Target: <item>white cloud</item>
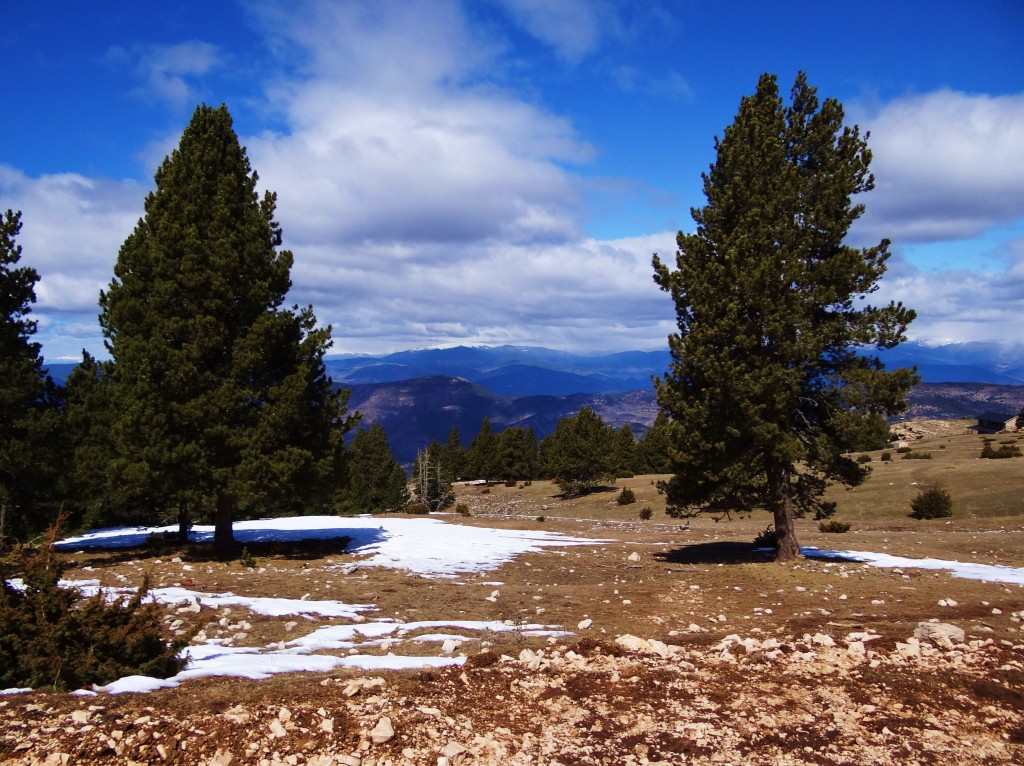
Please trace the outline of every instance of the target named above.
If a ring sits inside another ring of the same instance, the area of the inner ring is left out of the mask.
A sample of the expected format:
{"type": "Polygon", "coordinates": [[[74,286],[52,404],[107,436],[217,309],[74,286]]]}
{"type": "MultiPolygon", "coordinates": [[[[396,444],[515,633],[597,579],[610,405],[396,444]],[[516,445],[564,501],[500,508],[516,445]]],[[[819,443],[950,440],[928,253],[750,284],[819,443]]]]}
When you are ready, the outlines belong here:
{"type": "Polygon", "coordinates": [[[858,232],[873,237],[886,236],[902,242],[923,242],[973,237],[995,226],[1024,216],[1024,93],[1001,96],[974,95],[948,90],[903,98],[874,109],[852,108],[850,118],[871,131],[869,144],[874,154],[872,168],[877,180],[876,190],[865,197],[868,210],[858,232]]]}
{"type": "Polygon", "coordinates": [[[908,335],[912,340],[920,340],[935,344],[977,341],[996,341],[1006,343],[1020,343],[1021,319],[1024,314],[1024,246],[1005,272],[958,269],[935,271],[920,270],[895,256],[890,261],[890,271],[880,282],[879,291],[870,299],[877,305],[891,300],[900,301],[918,312],[918,318],[909,326],[908,335]]]}
{"type": "Polygon", "coordinates": [[[603,3],[592,0],[500,0],[502,4],[514,19],[533,37],[554,49],[561,58],[572,63],[578,62],[597,48],[609,15],[603,3]]]}
{"type": "Polygon", "coordinates": [[[153,44],[140,44],[127,47],[113,46],[107,53],[108,60],[115,62],[125,62],[132,66],[146,85],[136,92],[148,96],[155,95],[176,105],[186,104],[196,100],[193,88],[188,84],[188,79],[206,74],[221,64],[220,52],[216,45],[194,40],[171,45],[153,44]]]}

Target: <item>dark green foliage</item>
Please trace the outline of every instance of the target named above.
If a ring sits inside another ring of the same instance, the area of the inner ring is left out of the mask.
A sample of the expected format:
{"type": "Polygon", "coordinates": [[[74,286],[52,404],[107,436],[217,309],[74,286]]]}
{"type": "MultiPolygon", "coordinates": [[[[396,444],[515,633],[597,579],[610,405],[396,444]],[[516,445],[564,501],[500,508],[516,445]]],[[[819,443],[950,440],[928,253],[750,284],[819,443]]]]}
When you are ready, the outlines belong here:
{"type": "Polygon", "coordinates": [[[430,512],[443,510],[454,504],[455,496],[452,486],[452,474],[443,461],[443,447],[435,440],[424,450],[418,453],[413,474],[415,503],[427,507],[430,512]]]}
{"type": "Polygon", "coordinates": [[[819,531],[823,533],[844,533],[849,531],[851,527],[851,524],[847,522],[843,522],[833,519],[830,519],[819,522],[818,527],[819,531]]]}
{"type": "Polygon", "coordinates": [[[617,497],[617,503],[620,505],[626,505],[635,503],[636,501],[635,493],[628,487],[627,488],[623,488],[617,497]]]}
{"type": "Polygon", "coordinates": [[[460,435],[456,427],[452,426],[449,432],[443,451],[442,459],[445,464],[449,466],[453,476],[457,478],[465,477],[466,473],[468,455],[461,441],[460,435]]]}
{"type": "Polygon", "coordinates": [[[896,449],[896,453],[899,454],[906,454],[911,452],[913,448],[907,447],[900,447],[896,449]]]}
{"type": "Polygon", "coordinates": [[[532,428],[527,429],[514,427],[506,429],[496,436],[496,465],[494,477],[504,480],[508,486],[515,486],[517,481],[531,479],[537,475],[539,459],[539,446],[532,428]]]}
{"type": "Polygon", "coordinates": [[[639,453],[636,441],[631,426],[627,423],[622,425],[616,435],[614,446],[614,455],[616,476],[623,478],[633,477],[639,469],[639,453]]]}
{"type": "Polygon", "coordinates": [[[753,541],[754,548],[777,548],[777,536],[773,527],[770,525],[757,535],[753,541]]]}
{"type": "Polygon", "coordinates": [[[891,452],[887,451],[883,451],[880,456],[880,461],[887,462],[892,460],[891,452]]]}
{"type": "Polygon", "coordinates": [[[672,450],[673,438],[672,433],[674,425],[665,412],[658,412],[653,424],[644,435],[637,445],[638,473],[649,474],[663,474],[672,472],[672,450]]]}
{"type": "Polygon", "coordinates": [[[944,518],[952,516],[952,498],[947,489],[936,486],[921,491],[911,502],[911,510],[910,517],[917,519],[929,519],[944,518]]]}
{"type": "Polygon", "coordinates": [[[867,454],[863,454],[858,456],[857,461],[860,464],[864,464],[872,462],[872,457],[867,454]]]}
{"type": "Polygon", "coordinates": [[[361,429],[354,435],[347,461],[349,476],[342,506],[347,513],[397,512],[407,504],[410,497],[405,473],[391,453],[383,427],[375,422],[368,431],[361,429]]]}
{"type": "Polygon", "coordinates": [[[1011,444],[1002,444],[996,449],[993,448],[990,442],[986,440],[984,444],[980,457],[987,459],[1003,459],[1016,457],[1020,457],[1024,454],[1018,446],[1011,444]]]}
{"type": "Polygon", "coordinates": [[[638,515],[640,519],[646,521],[651,519],[653,515],[653,509],[649,506],[641,509],[638,515]]]}
{"type": "Polygon", "coordinates": [[[466,478],[482,479],[486,481],[498,480],[501,468],[497,437],[492,431],[489,418],[483,417],[480,431],[472,442],[466,458],[466,478]]]}
{"type": "Polygon", "coordinates": [[[249,516],[293,514],[328,508],[343,477],[343,432],[354,424],[345,414],[346,392],[335,392],[322,362],[330,341],[330,328],[319,328],[311,307],[281,308],[290,285],[291,252],[278,250],[283,236],[274,218],[275,194],[257,195],[255,175],[234,131],[228,109],[200,106],[184,132],[179,146],[157,170],[155,191],[147,196],[144,216],[122,246],[108,290],[100,295],[101,324],[113,362],[110,372],[85,385],[106,387],[104,394],[74,392],[76,396],[106,404],[111,410],[92,414],[97,419],[110,418],[110,459],[103,474],[114,503],[137,506],[155,522],[178,517],[185,526],[193,515],[215,516],[215,547],[226,556],[233,549],[232,518],[249,516]]]}
{"type": "Polygon", "coordinates": [[[921,460],[929,460],[933,458],[932,453],[925,451],[908,451],[902,455],[901,459],[906,460],[914,459],[921,460]]]}
{"type": "Polygon", "coordinates": [[[188,637],[172,640],[165,637],[162,621],[163,610],[152,602],[144,603],[148,581],[128,600],[109,603],[102,593],[84,599],[76,590],[58,587],[62,565],[53,551],[52,539],[25,560],[22,571],[24,590],[18,590],[7,582],[9,571],[0,580],[0,688],[23,687],[50,687],[57,690],[77,689],[93,684],[105,684],[124,676],[136,674],[165,678],[174,675],[184,667],[185,661],[177,656],[188,643],[188,637]]]}
{"type": "Polygon", "coordinates": [[[36,270],[19,265],[23,249],[15,242],[22,226],[20,212],[8,210],[0,216],[0,546],[9,537],[21,538],[42,531],[54,517],[57,501],[55,486],[61,478],[63,457],[60,414],[62,392],[43,371],[39,343],[32,340],[38,324],[28,317],[35,299],[36,270]]]}
{"type": "Polygon", "coordinates": [[[615,483],[616,465],[614,450],[616,437],[614,429],[604,423],[598,415],[588,407],[583,407],[576,416],[561,418],[554,432],[544,439],[542,450],[546,471],[554,480],[567,498],[582,495],[605,483],[615,483]]]}
{"type": "Polygon", "coordinates": [[[257,564],[256,560],[247,547],[243,546],[239,558],[239,563],[246,568],[255,568],[257,564]]]}
{"type": "Polygon", "coordinates": [[[430,507],[424,503],[416,502],[412,502],[404,509],[406,513],[414,515],[428,515],[431,511],[430,507]]]}
{"type": "Polygon", "coordinates": [[[856,348],[891,348],[901,342],[914,313],[899,304],[877,307],[859,301],[875,290],[889,256],[887,240],[862,250],[842,244],[850,227],[865,209],[850,198],[873,187],[869,148],[856,127],[845,127],[842,106],[831,98],[821,103],[801,72],[792,90],[790,105],[783,104],[774,76],[762,75],[755,94],[742,99],[737,117],[716,143],[717,159],[703,178],[707,206],[692,211],[697,230],[678,236],[674,270],[654,255],[655,281],[674,301],[678,331],[668,339],[672,361],[668,374],[654,382],[660,407],[674,420],[671,480],[663,483],[670,515],[719,514],[765,509],[773,512],[780,561],[799,555],[793,519],[808,512],[821,519],[835,510],[822,496],[830,482],[853,486],[863,481],[868,469],[856,464],[847,453],[884,444],[884,416],[905,409],[907,392],[918,378],[913,370],[884,371],[877,357],[856,354],[856,348]]]}
{"type": "Polygon", "coordinates": [[[467,504],[461,502],[456,504],[455,508],[455,512],[459,515],[465,517],[471,516],[471,512],[467,504]]]}

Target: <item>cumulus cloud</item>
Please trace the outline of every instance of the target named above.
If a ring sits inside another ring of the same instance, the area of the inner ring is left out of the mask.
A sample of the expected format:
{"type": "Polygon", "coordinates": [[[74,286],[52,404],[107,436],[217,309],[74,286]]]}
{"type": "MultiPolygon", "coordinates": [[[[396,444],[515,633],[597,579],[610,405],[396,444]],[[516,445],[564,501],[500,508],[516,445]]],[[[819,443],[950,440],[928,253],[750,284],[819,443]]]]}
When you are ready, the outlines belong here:
{"type": "Polygon", "coordinates": [[[35,288],[37,300],[32,313],[40,325],[40,335],[48,356],[77,355],[83,344],[98,352],[100,332],[96,322],[98,294],[110,281],[118,250],[142,213],[145,190],[137,182],[89,178],[76,174],[56,174],[32,178],[8,166],[0,165],[0,197],[5,205],[22,211],[23,228],[18,240],[23,248],[22,264],[36,269],[41,277],[35,288]]]}
{"type": "Polygon", "coordinates": [[[973,237],[992,227],[1020,218],[1024,205],[1024,93],[1001,96],[974,95],[950,90],[944,90],[902,98],[876,108],[857,107],[850,111],[852,119],[871,131],[870,144],[874,155],[872,168],[877,180],[876,190],[866,198],[868,209],[858,233],[869,236],[887,236],[899,242],[925,242],[973,237]]]}
{"type": "Polygon", "coordinates": [[[1013,245],[1016,252],[1005,272],[959,269],[938,270],[934,271],[919,269],[896,256],[891,259],[889,273],[880,281],[880,290],[871,298],[874,303],[901,301],[918,312],[918,317],[910,326],[908,335],[911,339],[936,344],[976,341],[1020,342],[1021,317],[1024,313],[1024,239],[1013,245]]]}
{"type": "Polygon", "coordinates": [[[152,44],[141,44],[128,47],[114,46],[106,53],[109,61],[124,62],[133,67],[144,83],[144,87],[137,88],[137,93],[149,96],[157,96],[176,105],[186,104],[197,99],[187,79],[203,75],[221,64],[221,56],[217,46],[205,42],[193,40],[172,45],[152,44]]]}

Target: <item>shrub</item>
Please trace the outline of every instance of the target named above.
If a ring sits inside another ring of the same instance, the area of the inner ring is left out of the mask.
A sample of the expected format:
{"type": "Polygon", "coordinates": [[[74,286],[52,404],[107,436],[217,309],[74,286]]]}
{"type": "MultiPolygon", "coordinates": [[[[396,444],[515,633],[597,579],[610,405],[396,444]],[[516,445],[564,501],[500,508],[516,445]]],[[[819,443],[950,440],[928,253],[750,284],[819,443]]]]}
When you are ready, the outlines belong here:
{"type": "Polygon", "coordinates": [[[617,503],[620,505],[628,505],[636,502],[636,497],[633,491],[629,487],[623,488],[617,498],[617,503]]]}
{"type": "Polygon", "coordinates": [[[239,559],[240,564],[248,568],[255,568],[257,564],[255,559],[247,548],[243,546],[239,559]]]}
{"type": "Polygon", "coordinates": [[[910,447],[900,447],[895,450],[899,454],[904,454],[912,452],[910,447]]]}
{"type": "Polygon", "coordinates": [[[821,521],[818,526],[820,532],[825,533],[844,533],[849,531],[851,527],[851,524],[847,522],[842,522],[832,519],[829,520],[821,521]]]}
{"type": "Polygon", "coordinates": [[[455,505],[455,511],[458,515],[462,516],[467,517],[471,515],[468,505],[464,503],[460,502],[455,505]]]}
{"type": "Polygon", "coordinates": [[[542,523],[546,521],[546,517],[544,515],[540,515],[536,517],[536,521],[542,523]]]}
{"type": "Polygon", "coordinates": [[[508,479],[504,481],[504,486],[508,488],[516,488],[518,482],[514,479],[508,479]]]}
{"type": "Polygon", "coordinates": [[[887,451],[883,451],[880,456],[880,461],[887,462],[892,460],[892,456],[891,452],[887,451]]]}
{"type": "Polygon", "coordinates": [[[415,502],[407,505],[405,509],[406,513],[417,515],[426,515],[430,513],[430,507],[424,503],[415,502]]]}
{"type": "Polygon", "coordinates": [[[1021,457],[1022,453],[1019,447],[1009,443],[1002,443],[998,449],[993,449],[990,442],[986,440],[981,453],[981,458],[990,459],[1003,459],[1017,457],[1021,457]]]}
{"type": "Polygon", "coordinates": [[[857,459],[857,463],[861,464],[865,464],[871,462],[872,462],[872,457],[867,454],[861,454],[857,459]]]}
{"type": "Polygon", "coordinates": [[[932,454],[929,452],[913,451],[909,451],[902,455],[904,456],[901,458],[905,460],[910,459],[932,459],[932,454]]]}
{"type": "Polygon", "coordinates": [[[950,493],[941,487],[936,486],[921,491],[911,502],[912,511],[909,516],[916,519],[930,519],[943,518],[952,516],[952,499],[950,493]]]}
{"type": "Polygon", "coordinates": [[[771,524],[767,528],[756,536],[753,542],[754,548],[777,548],[777,539],[775,531],[771,524]]]}
{"type": "Polygon", "coordinates": [[[639,512],[639,519],[646,521],[651,519],[653,515],[653,509],[650,507],[643,507],[639,512]]]}
{"type": "Polygon", "coordinates": [[[186,660],[178,656],[192,636],[170,639],[164,636],[163,611],[155,602],[143,603],[149,588],[148,577],[130,599],[110,602],[104,591],[86,599],[75,589],[58,587],[63,568],[53,550],[56,533],[51,529],[46,543],[20,563],[24,589],[17,589],[7,581],[6,573],[0,577],[0,688],[23,687],[48,687],[58,690],[78,689],[93,684],[102,685],[127,675],[144,675],[165,678],[174,675],[184,667],[186,660]]]}

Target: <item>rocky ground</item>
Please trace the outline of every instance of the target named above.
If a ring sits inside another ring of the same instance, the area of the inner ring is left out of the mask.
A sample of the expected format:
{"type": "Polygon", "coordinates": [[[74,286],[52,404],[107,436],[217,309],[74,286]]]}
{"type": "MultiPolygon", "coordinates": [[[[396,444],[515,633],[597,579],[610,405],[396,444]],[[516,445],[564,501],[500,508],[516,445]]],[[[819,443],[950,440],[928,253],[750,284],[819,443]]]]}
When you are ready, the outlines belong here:
{"type": "MultiPolygon", "coordinates": [[[[471,766],[475,764],[1024,764],[1024,587],[954,578],[946,573],[811,560],[784,565],[767,562],[748,543],[764,522],[638,522],[634,512],[619,512],[612,496],[566,505],[543,491],[467,488],[461,491],[474,516],[449,521],[486,526],[528,526],[601,538],[600,545],[527,554],[493,571],[444,581],[384,568],[343,569],[348,555],[334,551],[255,551],[258,568],[210,560],[202,550],[75,555],[69,575],[123,583],[149,571],[155,587],[181,583],[198,590],[377,604],[380,615],[406,620],[434,618],[499,619],[514,627],[532,619],[564,627],[570,635],[534,638],[522,632],[480,634],[457,649],[468,658],[463,666],[393,672],[347,670],[282,674],[261,681],[207,677],[146,694],[79,696],[41,691],[0,698],[0,764],[311,764],[315,766],[471,766]]],[[[1020,566],[1024,560],[1024,523],[1005,519],[862,525],[842,538],[801,527],[801,542],[1020,566]]],[[[169,610],[168,624],[239,645],[262,646],[331,620],[284,619],[205,607],[194,611],[169,610]]],[[[653,492],[649,480],[635,480],[637,493],[653,492]]]]}

